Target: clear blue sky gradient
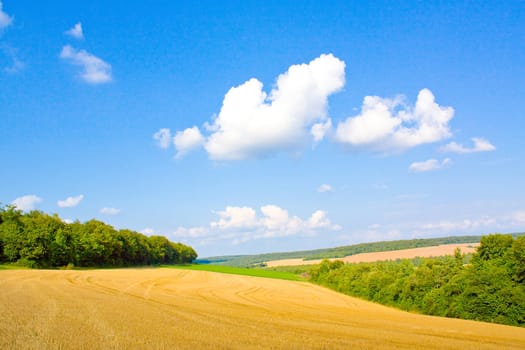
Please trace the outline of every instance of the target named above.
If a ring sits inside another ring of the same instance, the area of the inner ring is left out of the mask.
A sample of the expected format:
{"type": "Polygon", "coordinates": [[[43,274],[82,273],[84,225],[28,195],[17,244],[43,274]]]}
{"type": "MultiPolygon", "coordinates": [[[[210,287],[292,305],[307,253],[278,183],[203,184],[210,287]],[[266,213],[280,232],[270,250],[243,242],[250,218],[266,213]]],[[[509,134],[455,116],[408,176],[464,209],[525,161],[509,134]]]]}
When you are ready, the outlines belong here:
{"type": "Polygon", "coordinates": [[[6,205],[23,196],[34,195],[43,199],[33,207],[72,220],[100,219],[117,227],[158,234],[193,245],[201,256],[309,249],[388,239],[523,231],[525,227],[525,2],[521,1],[403,1],[399,2],[305,1],[157,1],[141,2],[1,0],[3,12],[13,20],[0,29],[0,202],[6,205]],[[168,128],[174,133],[196,125],[202,130],[220,111],[227,90],[257,77],[268,94],[279,76],[294,64],[303,64],[329,52],[346,63],[344,88],[328,97],[328,113],[335,129],[338,123],[358,114],[365,95],[393,98],[401,93],[412,106],[423,87],[431,90],[440,106],[452,106],[456,112],[449,124],[452,137],[389,154],[347,147],[329,138],[292,153],[286,151],[236,161],[212,160],[202,147],[177,160],[173,146],[164,151],[151,136],[161,128],[168,128]],[[305,223],[316,210],[324,211],[331,224],[319,228],[268,234],[260,207],[276,205],[305,223]],[[65,44],[92,54],[111,66],[111,81],[92,85],[81,78],[81,68],[60,56],[65,44]],[[257,213],[257,224],[222,229],[218,223],[227,207],[250,207],[257,213]],[[462,154],[438,152],[451,141],[472,148],[472,137],[484,138],[496,149],[462,154]],[[410,164],[434,159],[440,162],[450,159],[442,168],[422,172],[409,171],[410,164]],[[59,207],[56,202],[78,194],[85,197],[75,207],[59,207]],[[80,21],[84,37],[81,41],[65,33],[80,21]],[[102,207],[119,209],[117,216],[101,213],[102,207]],[[332,192],[317,192],[322,183],[332,186],[332,192]],[[199,228],[202,234],[183,234],[192,228],[199,228]]]}

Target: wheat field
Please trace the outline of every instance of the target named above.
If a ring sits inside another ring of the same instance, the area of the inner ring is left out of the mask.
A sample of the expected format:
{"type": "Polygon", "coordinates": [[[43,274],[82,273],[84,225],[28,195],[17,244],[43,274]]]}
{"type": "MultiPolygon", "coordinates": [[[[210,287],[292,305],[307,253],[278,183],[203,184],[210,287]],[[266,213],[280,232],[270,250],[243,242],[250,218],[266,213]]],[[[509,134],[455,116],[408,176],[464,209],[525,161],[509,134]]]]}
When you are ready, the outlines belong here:
{"type": "MultiPolygon", "coordinates": [[[[460,248],[462,253],[468,254],[470,253],[474,253],[479,245],[479,243],[455,243],[453,244],[449,244],[434,246],[398,250],[356,254],[339,258],[332,258],[328,260],[340,260],[349,263],[371,262],[404,259],[412,259],[418,257],[436,257],[450,255],[454,255],[456,248],[460,248]]],[[[300,258],[293,259],[285,259],[269,261],[265,262],[267,267],[289,266],[293,266],[317,264],[321,263],[323,259],[307,260],[300,258]]]]}
{"type": "Polygon", "coordinates": [[[117,269],[111,270],[69,271],[15,270],[0,271],[0,349],[477,349],[525,349],[525,329],[485,323],[418,315],[400,311],[350,297],[307,283],[198,271],[163,269],[117,269]]]}

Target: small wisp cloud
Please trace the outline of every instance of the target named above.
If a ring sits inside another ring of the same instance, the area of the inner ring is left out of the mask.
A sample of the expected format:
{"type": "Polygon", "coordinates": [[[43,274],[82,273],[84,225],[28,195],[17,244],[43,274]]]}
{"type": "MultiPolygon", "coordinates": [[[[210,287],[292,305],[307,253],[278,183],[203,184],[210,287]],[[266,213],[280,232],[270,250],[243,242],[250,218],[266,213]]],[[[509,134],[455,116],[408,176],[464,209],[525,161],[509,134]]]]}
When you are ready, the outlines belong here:
{"type": "Polygon", "coordinates": [[[120,209],[109,207],[105,207],[100,209],[100,213],[106,215],[113,216],[118,215],[121,211],[120,209]]]}
{"type": "Polygon", "coordinates": [[[80,78],[85,82],[89,84],[100,84],[107,83],[112,81],[112,68],[110,64],[85,50],[78,50],[69,45],[64,45],[59,57],[74,65],[82,67],[82,71],[80,74],[80,78]]]}
{"type": "Polygon", "coordinates": [[[57,201],[57,206],[61,208],[64,208],[75,207],[84,199],[84,195],[80,194],[82,195],[75,196],[71,196],[66,198],[67,199],[57,201]]]}
{"type": "Polygon", "coordinates": [[[2,1],[0,1],[0,31],[8,27],[13,24],[14,19],[5,12],[4,13],[2,1]]]}
{"type": "Polygon", "coordinates": [[[333,192],[334,190],[332,186],[328,184],[322,184],[317,188],[317,192],[322,193],[333,192]]]}
{"type": "Polygon", "coordinates": [[[65,34],[74,38],[80,40],[84,39],[84,36],[81,22],[78,22],[70,29],[65,32],[65,34]]]}
{"type": "Polygon", "coordinates": [[[496,150],[496,147],[487,140],[483,138],[471,138],[472,142],[473,142],[473,146],[469,148],[455,142],[451,142],[444,146],[440,148],[440,152],[447,152],[463,154],[471,153],[484,152],[488,152],[496,150]]]}
{"type": "Polygon", "coordinates": [[[441,169],[445,167],[450,165],[452,162],[450,158],[446,158],[441,161],[441,162],[435,159],[430,159],[425,161],[412,163],[409,167],[409,171],[415,173],[432,171],[441,169]]]}

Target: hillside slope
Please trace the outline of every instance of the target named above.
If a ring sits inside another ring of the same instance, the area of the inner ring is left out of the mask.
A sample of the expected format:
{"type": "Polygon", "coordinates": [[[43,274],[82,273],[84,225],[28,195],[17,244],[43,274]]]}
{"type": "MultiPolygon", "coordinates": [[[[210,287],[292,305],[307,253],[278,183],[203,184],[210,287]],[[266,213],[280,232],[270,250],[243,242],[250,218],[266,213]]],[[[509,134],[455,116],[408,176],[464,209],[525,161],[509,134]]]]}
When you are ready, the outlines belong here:
{"type": "Polygon", "coordinates": [[[346,296],[321,287],[306,283],[197,271],[166,269],[122,269],[116,270],[66,271],[0,270],[0,309],[4,317],[0,325],[0,348],[29,348],[50,349],[63,348],[118,349],[200,349],[215,348],[243,349],[256,348],[293,349],[338,349],[361,348],[406,349],[521,349],[525,343],[525,329],[492,324],[411,314],[346,296]]]}
{"type": "MultiPolygon", "coordinates": [[[[269,261],[289,259],[319,260],[323,259],[340,258],[365,253],[381,252],[401,250],[452,244],[457,244],[478,243],[483,236],[451,236],[447,237],[404,240],[386,241],[356,244],[331,248],[325,248],[312,250],[285,252],[270,253],[247,255],[237,255],[209,257],[196,260],[197,263],[204,264],[225,265],[239,267],[252,267],[257,266],[269,261]]],[[[514,237],[524,235],[525,233],[512,233],[514,237]]]]}

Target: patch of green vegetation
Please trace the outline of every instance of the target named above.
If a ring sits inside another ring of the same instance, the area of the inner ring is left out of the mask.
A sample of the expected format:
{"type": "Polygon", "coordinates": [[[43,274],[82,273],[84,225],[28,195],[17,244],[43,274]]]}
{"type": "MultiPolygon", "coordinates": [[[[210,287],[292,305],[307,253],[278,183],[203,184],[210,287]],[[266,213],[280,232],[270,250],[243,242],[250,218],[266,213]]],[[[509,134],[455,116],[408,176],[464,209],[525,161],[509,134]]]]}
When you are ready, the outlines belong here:
{"type": "Polygon", "coordinates": [[[243,268],[227,266],[194,264],[195,265],[164,265],[161,267],[167,268],[182,269],[202,271],[207,271],[221,273],[260,277],[278,279],[294,281],[305,281],[305,279],[298,275],[290,272],[278,271],[274,271],[265,269],[253,268],[243,268]]]}
{"type": "Polygon", "coordinates": [[[17,265],[7,264],[0,264],[0,270],[12,270],[27,269],[27,267],[17,265]]]}
{"type": "Polygon", "coordinates": [[[309,273],[311,281],[343,293],[406,310],[432,315],[476,320],[525,327],[525,235],[515,237],[509,234],[492,234],[482,238],[476,253],[466,257],[457,249],[454,256],[431,258],[418,258],[411,260],[384,261],[368,263],[346,264],[339,260],[334,261],[324,260],[320,265],[313,265],[309,273]]]}
{"type": "Polygon", "coordinates": [[[315,264],[313,264],[309,265],[288,266],[283,266],[269,267],[263,268],[266,270],[278,272],[282,272],[291,273],[295,275],[299,275],[308,274],[314,265],[315,264]]]}

